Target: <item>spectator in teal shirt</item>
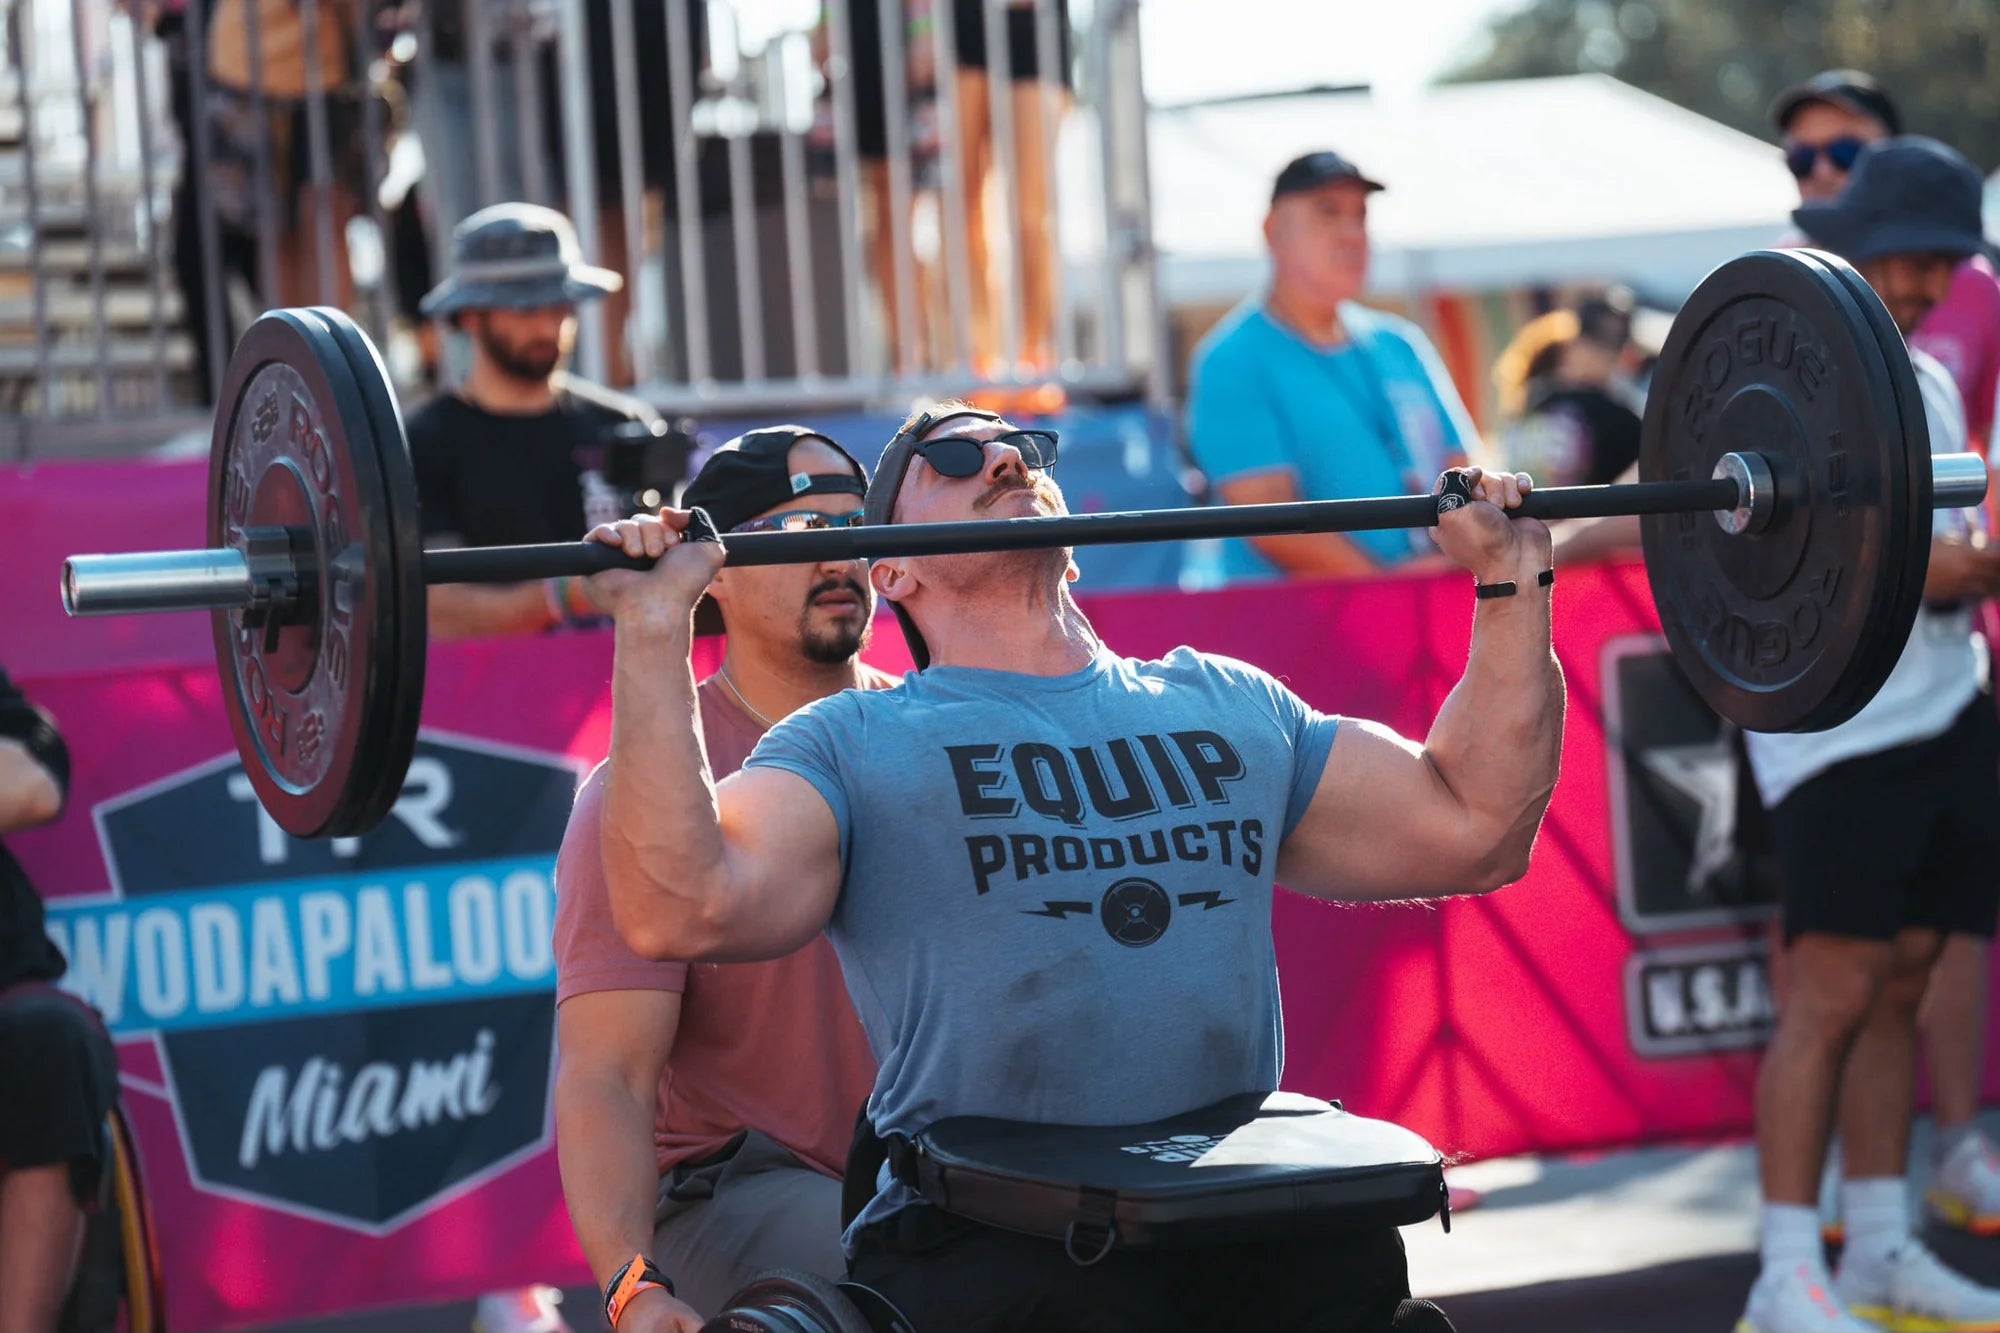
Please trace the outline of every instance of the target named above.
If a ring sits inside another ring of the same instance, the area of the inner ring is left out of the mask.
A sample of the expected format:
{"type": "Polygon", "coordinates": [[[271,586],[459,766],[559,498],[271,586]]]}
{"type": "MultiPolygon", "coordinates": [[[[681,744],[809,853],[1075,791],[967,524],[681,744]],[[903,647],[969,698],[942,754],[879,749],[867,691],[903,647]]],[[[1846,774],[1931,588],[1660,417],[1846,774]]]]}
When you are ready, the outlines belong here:
{"type": "MultiPolygon", "coordinates": [[[[1369,253],[1366,225],[1368,197],[1383,187],[1336,153],[1323,150],[1295,159],[1278,175],[1264,229],[1274,268],[1269,292],[1245,301],[1205,337],[1194,356],[1188,426],[1194,454],[1222,504],[1249,504],[1426,492],[1441,470],[1464,462],[1476,439],[1475,428],[1436,351],[1413,323],[1356,304],[1366,282],[1369,253]]],[[[1256,538],[1230,542],[1224,570],[1231,580],[1362,575],[1395,567],[1409,572],[1439,558],[1426,529],[1256,538]]]]}

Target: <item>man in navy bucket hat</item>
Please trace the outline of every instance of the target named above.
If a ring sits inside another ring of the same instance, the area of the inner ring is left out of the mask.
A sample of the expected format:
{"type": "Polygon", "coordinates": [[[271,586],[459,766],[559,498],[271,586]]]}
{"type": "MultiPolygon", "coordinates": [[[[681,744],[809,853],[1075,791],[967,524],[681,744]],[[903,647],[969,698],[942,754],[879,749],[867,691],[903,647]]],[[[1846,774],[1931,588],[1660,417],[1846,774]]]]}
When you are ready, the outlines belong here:
{"type": "MultiPolygon", "coordinates": [[[[594,525],[624,517],[626,508],[601,471],[608,445],[618,433],[661,433],[661,422],[647,406],[567,374],[563,369],[576,341],[576,305],[622,287],[620,274],[584,263],[573,224],[558,211],[526,203],[504,203],[476,212],[455,228],[451,272],[420,303],[424,316],[449,321],[471,344],[471,368],[457,386],[409,415],[406,424],[428,544],[485,546],[575,541],[594,525]]],[[[536,633],[596,617],[581,579],[558,579],[531,584],[436,586],[430,600],[431,633],[439,638],[536,633]]]]}
{"type": "MultiPolygon", "coordinates": [[[[1854,1333],[1879,1327],[1959,1333],[2000,1327],[2000,1294],[1951,1270],[1922,1243],[1912,1222],[1908,1168],[1919,1011],[1948,936],[1990,941],[2000,909],[2000,727],[1972,617],[1975,601],[2000,595],[2000,554],[1984,544],[1978,514],[1939,510],[1934,520],[1924,604],[1908,643],[1881,693],[1853,719],[1829,731],[1744,735],[1750,766],[1769,818],[1778,882],[1789,993],[1760,1069],[1755,1109],[1761,1180],[1760,1271],[1737,1333],[1854,1333]],[[1830,1133],[1841,1137],[1840,1207],[1847,1237],[1837,1273],[1826,1270],[1817,1200],[1830,1133]]],[[[1852,262],[1907,337],[1946,295],[1958,264],[1981,248],[1980,175],[1962,156],[1935,140],[1898,136],[1861,148],[1838,197],[1804,203],[1792,216],[1811,243],[1852,262]]],[[[1965,411],[1952,378],[1934,357],[1910,351],[1933,452],[1966,450],[1965,411]]],[[[1976,1136],[1966,1136],[1967,1153],[1945,1151],[1932,1190],[1962,1177],[1960,1158],[1980,1152],[1976,1136]]]]}

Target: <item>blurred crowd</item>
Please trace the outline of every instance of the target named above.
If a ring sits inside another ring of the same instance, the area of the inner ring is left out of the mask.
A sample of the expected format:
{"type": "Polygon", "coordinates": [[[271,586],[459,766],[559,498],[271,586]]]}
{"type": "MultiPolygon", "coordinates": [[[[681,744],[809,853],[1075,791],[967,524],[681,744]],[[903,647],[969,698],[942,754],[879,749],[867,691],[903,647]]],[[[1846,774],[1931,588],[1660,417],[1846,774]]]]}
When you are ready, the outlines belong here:
{"type": "MultiPolygon", "coordinates": [[[[788,252],[785,212],[806,182],[790,178],[787,135],[803,136],[805,179],[827,186],[850,165],[857,185],[870,306],[892,369],[910,374],[959,364],[987,377],[1054,372],[1059,348],[1052,142],[1070,105],[1075,53],[1067,0],[1011,7],[993,33],[980,0],[902,3],[902,29],[885,32],[880,0],[851,0],[837,29],[817,5],[743,9],[642,0],[580,6],[591,157],[582,163],[570,151],[562,7],[549,0],[330,0],[311,8],[286,0],[153,0],[128,7],[165,44],[171,76],[170,106],[183,150],[173,207],[175,268],[203,389],[250,314],[273,305],[355,304],[358,269],[420,340],[423,381],[455,383],[467,362],[421,315],[417,298],[434,284],[453,229],[482,205],[575,198],[573,172],[595,181],[595,251],[615,263],[646,255],[658,270],[607,297],[608,379],[629,386],[643,368],[633,353],[639,304],[706,311],[705,329],[666,328],[666,357],[684,379],[794,377],[792,284],[815,281],[808,318],[837,329],[824,309],[833,262],[788,252]],[[379,217],[381,264],[349,254],[352,222],[379,217]],[[754,237],[755,271],[737,272],[739,209],[754,237]],[[748,169],[732,159],[732,138],[748,145],[748,169]],[[768,335],[751,348],[742,332],[756,321],[768,335]]],[[[827,346],[822,371],[860,365],[858,348],[827,346]]],[[[814,250],[846,219],[813,211],[814,250]]]]}

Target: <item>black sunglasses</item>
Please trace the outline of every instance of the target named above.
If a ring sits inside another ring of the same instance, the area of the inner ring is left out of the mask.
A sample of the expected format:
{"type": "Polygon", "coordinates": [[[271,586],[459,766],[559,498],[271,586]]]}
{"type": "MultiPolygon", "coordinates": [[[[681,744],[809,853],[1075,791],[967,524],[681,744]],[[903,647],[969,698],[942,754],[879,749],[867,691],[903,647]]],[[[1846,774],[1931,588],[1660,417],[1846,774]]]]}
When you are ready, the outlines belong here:
{"type": "Polygon", "coordinates": [[[1843,137],[1822,145],[1799,144],[1788,148],[1785,153],[1785,164],[1796,179],[1803,180],[1810,176],[1819,157],[1823,154],[1835,169],[1843,173],[1849,172],[1860,153],[1866,145],[1864,141],[1854,137],[1843,137]]]}
{"type": "Polygon", "coordinates": [[[987,443],[999,443],[1012,446],[1018,451],[1028,468],[1046,471],[1053,468],[1057,459],[1059,436],[1054,430],[1029,429],[1008,431],[988,441],[966,436],[945,436],[918,442],[913,447],[913,452],[924,459],[939,475],[950,478],[964,478],[976,475],[984,468],[987,443]]]}

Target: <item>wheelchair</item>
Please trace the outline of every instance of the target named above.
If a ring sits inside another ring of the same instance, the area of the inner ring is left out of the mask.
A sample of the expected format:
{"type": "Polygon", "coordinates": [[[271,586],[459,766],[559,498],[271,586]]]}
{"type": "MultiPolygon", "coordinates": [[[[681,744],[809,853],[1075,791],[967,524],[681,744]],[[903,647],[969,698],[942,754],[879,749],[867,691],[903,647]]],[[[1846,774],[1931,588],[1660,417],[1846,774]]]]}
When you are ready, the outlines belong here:
{"type": "Polygon", "coordinates": [[[144,1190],[135,1140],[120,1108],[113,1106],[103,1124],[105,1168],[100,1175],[96,1207],[87,1215],[84,1240],[76,1274],[57,1325],[61,1333],[110,1333],[121,1326],[130,1333],[166,1333],[167,1325],[156,1227],[144,1190]]]}
{"type": "MultiPolygon", "coordinates": [[[[731,1298],[728,1308],[704,1324],[702,1333],[917,1333],[895,1307],[872,1289],[850,1282],[832,1282],[816,1275],[777,1270],[757,1278],[731,1298]]],[[[1386,1333],[1455,1333],[1453,1326],[1440,1308],[1428,1301],[1412,1299],[1401,1303],[1386,1333]]]]}
{"type": "MultiPolygon", "coordinates": [[[[1119,1244],[1190,1244],[1288,1234],[1299,1225],[1339,1218],[1400,1227],[1439,1216],[1449,1231],[1449,1198],[1437,1149],[1400,1126],[1348,1115],[1336,1104],[1284,1093],[1237,1096],[1169,1119],[1136,1126],[1053,1126],[969,1117],[944,1120],[917,1137],[885,1142],[860,1118],[843,1187],[842,1224],[849,1225],[871,1197],[881,1168],[938,1206],[986,1225],[1061,1242],[1075,1264],[1090,1266],[1119,1244]],[[1252,1151],[1219,1165],[1210,1150],[1270,1139],[1273,1130],[1313,1144],[1317,1153],[1252,1151]],[[1211,1159],[1197,1184],[1186,1169],[1203,1156],[1211,1159]]],[[[703,1333],[919,1333],[891,1302],[863,1284],[776,1270],[752,1280],[703,1326],[703,1333]]],[[[1451,1321],[1430,1301],[1404,1300],[1382,1333],[1452,1333],[1451,1321]]]]}
{"type": "Polygon", "coordinates": [[[703,1324],[702,1333],[916,1333],[888,1300],[863,1285],[845,1281],[833,1281],[815,1274],[782,1270],[762,1274],[730,1298],[726,1308],[703,1324]]]}

